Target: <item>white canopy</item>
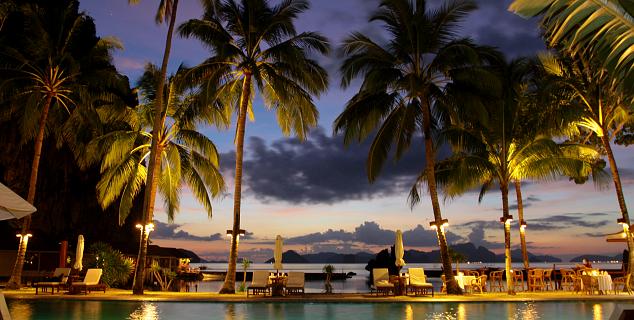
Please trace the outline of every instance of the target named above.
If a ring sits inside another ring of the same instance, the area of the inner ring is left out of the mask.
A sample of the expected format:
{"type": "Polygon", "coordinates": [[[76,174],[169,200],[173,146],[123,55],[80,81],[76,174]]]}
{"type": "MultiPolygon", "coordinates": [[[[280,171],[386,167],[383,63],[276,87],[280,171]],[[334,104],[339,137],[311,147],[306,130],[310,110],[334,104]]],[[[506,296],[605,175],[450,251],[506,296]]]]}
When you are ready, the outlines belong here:
{"type": "Polygon", "coordinates": [[[37,209],[10,189],[1,183],[0,184],[0,220],[19,219],[24,217],[36,211],[37,209]]]}

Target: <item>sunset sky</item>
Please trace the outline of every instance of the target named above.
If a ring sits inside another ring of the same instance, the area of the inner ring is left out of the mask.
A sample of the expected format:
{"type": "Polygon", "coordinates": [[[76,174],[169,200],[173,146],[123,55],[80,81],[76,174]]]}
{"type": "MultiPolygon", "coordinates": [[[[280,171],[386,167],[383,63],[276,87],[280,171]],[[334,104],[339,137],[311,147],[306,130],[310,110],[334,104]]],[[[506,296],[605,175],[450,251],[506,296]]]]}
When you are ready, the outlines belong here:
{"type": "MultiPolygon", "coordinates": [[[[418,141],[400,163],[388,167],[374,184],[370,185],[365,175],[365,161],[370,141],[345,148],[340,137],[332,136],[332,122],[358,87],[341,90],[338,72],[340,58],[334,49],[332,55],[319,60],[330,73],[331,85],[328,93],[316,99],[320,114],[319,126],[304,143],[282,136],[273,113],[265,111],[258,97],[254,122],[249,122],[246,128],[242,215],[242,226],[250,235],[240,243],[240,254],[262,261],[272,256],[274,238],[278,234],[285,238],[285,247],[303,252],[334,251],[338,252],[375,251],[389,246],[394,240],[394,230],[403,229],[406,249],[436,249],[436,236],[428,227],[432,215],[428,195],[411,211],[407,203],[407,192],[424,163],[422,141],[418,141]]],[[[523,187],[529,251],[567,257],[582,253],[614,255],[622,251],[625,244],[607,244],[603,235],[619,231],[616,221],[620,214],[612,185],[598,191],[591,183],[579,186],[564,179],[555,183],[530,183],[523,187]]],[[[168,225],[166,216],[159,203],[155,215],[160,222],[152,236],[156,244],[190,249],[207,259],[227,259],[229,243],[224,230],[231,228],[234,154],[233,129],[222,131],[205,127],[202,131],[214,141],[222,153],[221,164],[227,184],[227,194],[214,201],[214,216],[209,220],[202,206],[193,199],[189,190],[183,190],[181,209],[173,225],[168,225]]],[[[167,27],[154,24],[157,1],[143,0],[137,6],[129,6],[126,0],[82,0],[81,7],[95,19],[99,36],[116,36],[126,48],[115,53],[115,66],[135,83],[147,62],[160,64],[167,27]]],[[[533,54],[544,49],[535,21],[527,21],[507,11],[510,0],[479,0],[479,8],[464,23],[464,36],[471,36],[479,43],[497,46],[511,57],[533,54]]],[[[471,242],[498,252],[503,246],[503,230],[498,220],[501,215],[501,199],[497,190],[491,190],[482,203],[477,204],[477,194],[472,193],[444,202],[442,213],[450,222],[448,241],[453,242],[471,242]]],[[[349,32],[359,31],[380,39],[383,33],[379,24],[367,22],[369,15],[377,6],[378,0],[312,0],[310,9],[297,20],[298,31],[319,31],[328,38],[335,50],[349,32]]],[[[170,72],[182,63],[191,66],[212,55],[195,40],[181,39],[176,35],[170,60],[170,72]]],[[[615,151],[630,207],[634,192],[634,154],[632,150],[616,146],[615,151]]],[[[202,13],[198,0],[180,0],[178,22],[200,17],[202,13]]],[[[512,241],[517,245],[519,237],[514,224],[512,241]]],[[[430,1],[432,8],[437,1],[430,1]]]]}

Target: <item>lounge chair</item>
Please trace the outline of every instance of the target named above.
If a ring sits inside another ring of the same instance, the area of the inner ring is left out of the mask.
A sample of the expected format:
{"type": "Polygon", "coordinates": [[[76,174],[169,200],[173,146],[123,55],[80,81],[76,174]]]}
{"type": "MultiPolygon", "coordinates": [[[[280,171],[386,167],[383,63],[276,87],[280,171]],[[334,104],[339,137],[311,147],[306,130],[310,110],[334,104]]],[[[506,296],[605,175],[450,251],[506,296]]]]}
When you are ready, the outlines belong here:
{"type": "Polygon", "coordinates": [[[0,320],[11,320],[12,318],[10,314],[7,306],[6,301],[3,294],[1,292],[0,295],[0,320]]]}
{"type": "Polygon", "coordinates": [[[376,268],[372,270],[373,278],[373,286],[376,291],[377,295],[381,292],[387,295],[391,291],[393,294],[395,289],[394,284],[389,281],[389,273],[387,268],[376,268]]]}
{"type": "Polygon", "coordinates": [[[102,269],[88,269],[85,276],[83,281],[79,282],[73,282],[70,286],[70,292],[75,293],[79,293],[83,292],[86,294],[92,291],[103,291],[105,294],[107,286],[104,284],[100,284],[100,279],[102,275],[102,269]]]}
{"type": "Polygon", "coordinates": [[[56,268],[52,276],[56,281],[43,281],[34,283],[33,286],[36,290],[36,296],[40,288],[42,289],[42,292],[46,292],[46,288],[51,288],[51,294],[55,293],[56,288],[58,293],[60,288],[61,287],[65,286],[67,282],[70,275],[71,269],[69,268],[56,268]]]}
{"type": "Polygon", "coordinates": [[[427,282],[426,279],[423,268],[409,268],[408,272],[409,278],[408,284],[406,288],[406,292],[410,291],[415,294],[427,294],[431,291],[432,298],[434,296],[434,292],[433,285],[427,282]]]}
{"type": "Polygon", "coordinates": [[[288,275],[286,285],[286,291],[288,294],[295,293],[299,293],[304,294],[305,276],[304,272],[288,272],[288,275]]]}
{"type": "Polygon", "coordinates": [[[247,298],[249,295],[249,290],[253,291],[253,294],[261,293],[265,295],[270,292],[270,287],[268,282],[269,280],[269,272],[265,270],[257,270],[253,271],[253,275],[251,284],[247,287],[247,298]]]}

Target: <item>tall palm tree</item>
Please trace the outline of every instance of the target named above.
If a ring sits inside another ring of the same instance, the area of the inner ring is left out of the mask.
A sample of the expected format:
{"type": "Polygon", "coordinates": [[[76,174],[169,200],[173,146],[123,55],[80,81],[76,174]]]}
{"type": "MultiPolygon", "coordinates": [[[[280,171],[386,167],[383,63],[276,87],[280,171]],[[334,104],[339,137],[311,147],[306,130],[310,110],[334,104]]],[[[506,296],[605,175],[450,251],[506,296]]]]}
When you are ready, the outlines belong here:
{"type": "MultiPolygon", "coordinates": [[[[76,110],[89,107],[78,102],[88,100],[87,96],[97,90],[99,85],[85,81],[89,75],[101,74],[100,85],[111,80],[114,68],[109,68],[110,51],[117,46],[106,39],[88,38],[87,30],[93,30],[94,26],[91,19],[82,13],[78,13],[78,3],[74,1],[67,1],[61,5],[22,4],[17,10],[24,22],[24,38],[22,42],[3,45],[2,52],[3,61],[11,67],[3,71],[5,80],[2,84],[2,102],[9,104],[8,113],[15,115],[19,120],[23,141],[34,141],[34,151],[29,178],[29,185],[27,199],[31,204],[35,204],[39,166],[42,155],[42,148],[46,134],[57,129],[49,125],[51,116],[56,119],[66,118],[76,110]]],[[[16,261],[7,287],[19,288],[19,286],[29,237],[21,236],[16,261]]],[[[26,235],[30,229],[31,215],[22,220],[21,234],[26,235]]]]}
{"type": "Polygon", "coordinates": [[[286,0],[274,6],[267,0],[226,0],[219,3],[208,1],[204,3],[205,11],[202,18],[190,20],[179,27],[181,36],[197,38],[215,54],[190,70],[188,78],[195,83],[199,83],[210,100],[220,102],[229,113],[237,112],[236,137],[236,155],[234,204],[232,236],[227,275],[220,293],[235,293],[235,277],[240,227],[240,219],[243,149],[247,113],[252,118],[252,105],[256,89],[262,95],[266,108],[275,110],[278,122],[285,136],[293,133],[303,140],[311,127],[316,126],[318,113],[312,99],[328,88],[327,72],[309,56],[314,53],[325,54],[330,50],[327,40],[316,32],[297,32],[294,23],[298,15],[309,8],[308,2],[303,0],[286,0]]]}
{"type": "Polygon", "coordinates": [[[611,73],[613,77],[623,79],[625,85],[633,89],[634,79],[634,52],[631,47],[634,40],[634,4],[629,0],[515,0],[509,7],[510,11],[527,18],[541,16],[541,26],[549,46],[563,48],[571,55],[581,55],[588,59],[593,58],[601,62],[602,66],[611,73]]]}
{"type": "MultiPolygon", "coordinates": [[[[156,98],[154,112],[154,122],[152,128],[152,138],[148,164],[147,185],[145,189],[142,217],[144,229],[153,219],[154,205],[159,179],[161,164],[161,156],[158,149],[158,143],[161,139],[160,134],[164,124],[167,110],[161,108],[166,105],[162,102],[164,97],[163,91],[167,75],[167,70],[172,43],[173,34],[179,1],[180,0],[160,0],[158,9],[155,18],[157,24],[168,22],[168,29],[165,42],[163,57],[160,70],[160,76],[156,84],[156,98]]],[[[143,294],[144,290],[144,278],[139,277],[145,273],[145,261],[148,242],[143,239],[139,251],[139,260],[136,265],[133,283],[133,294],[143,294]]],[[[131,4],[136,4],[141,0],[127,0],[131,4]]]]}
{"type": "MultiPolygon", "coordinates": [[[[624,227],[630,252],[634,249],[634,243],[630,230],[631,222],[627,208],[618,167],[612,149],[611,143],[623,128],[634,124],[634,114],[632,107],[634,100],[634,95],[627,88],[624,80],[614,77],[596,61],[576,55],[573,59],[558,58],[550,53],[539,56],[548,75],[545,79],[548,83],[547,89],[548,97],[553,105],[562,107],[562,114],[565,119],[573,119],[574,128],[578,130],[572,135],[577,137],[584,143],[598,145],[608,159],[618,203],[621,213],[621,217],[618,221],[624,227]]],[[[634,262],[634,254],[632,254],[628,265],[631,273],[634,262]]]]}
{"type": "MultiPolygon", "coordinates": [[[[179,192],[183,184],[187,184],[197,199],[206,209],[210,218],[212,214],[211,197],[219,194],[224,189],[224,182],[219,170],[219,157],[214,143],[195,129],[201,122],[216,125],[225,125],[224,116],[221,110],[200,105],[196,96],[180,90],[175,83],[176,76],[166,84],[164,103],[168,120],[161,130],[161,141],[157,143],[162,165],[158,179],[160,184],[158,189],[165,201],[168,218],[172,222],[179,205],[179,192]]],[[[147,174],[145,159],[149,156],[152,134],[149,130],[153,124],[153,113],[156,97],[155,86],[160,76],[159,70],[154,65],[148,65],[140,83],[140,92],[144,99],[143,103],[133,110],[129,110],[126,118],[127,128],[110,132],[95,140],[91,147],[100,152],[102,178],[97,186],[98,199],[104,210],[119,198],[119,223],[123,224],[131,209],[134,200],[146,182],[147,174]]]]}
{"type": "Polygon", "coordinates": [[[344,133],[344,141],[347,145],[355,140],[360,141],[375,133],[366,164],[369,181],[375,181],[394,144],[397,160],[409,147],[412,139],[422,132],[424,139],[427,182],[434,218],[432,224],[436,227],[444,273],[447,280],[448,293],[457,294],[462,293],[454,279],[444,228],[445,221],[442,216],[436,188],[434,167],[436,150],[432,140],[433,130],[442,125],[443,111],[437,107],[437,101],[445,99],[443,86],[452,80],[452,76],[459,73],[467,74],[472,66],[479,64],[483,48],[473,45],[469,39],[458,39],[456,35],[459,24],[477,6],[471,1],[456,1],[443,5],[436,10],[427,10],[426,1],[384,0],[369,20],[383,23],[388,36],[387,43],[381,44],[360,32],[353,33],[344,42],[343,49],[345,59],[340,69],[342,74],[342,87],[349,87],[354,79],[361,78],[362,82],[358,92],[347,102],[345,109],[334,122],[334,133],[344,133]]]}
{"type": "MultiPolygon", "coordinates": [[[[479,201],[481,201],[486,192],[494,183],[498,183],[502,198],[502,216],[500,220],[504,227],[506,279],[509,294],[514,294],[512,282],[511,265],[511,244],[510,225],[513,217],[510,213],[508,199],[510,184],[526,179],[549,180],[570,172],[578,172],[584,167],[584,162],[566,156],[558,144],[547,136],[526,134],[522,99],[531,76],[531,66],[527,59],[519,59],[507,63],[500,59],[491,69],[499,78],[499,84],[480,97],[484,102],[480,104],[472,104],[468,106],[478,106],[477,110],[472,108],[464,109],[465,99],[474,99],[473,95],[456,92],[455,109],[452,125],[444,130],[442,137],[454,147],[454,153],[450,158],[439,163],[437,179],[447,196],[452,197],[463,193],[477,185],[481,186],[479,201]]],[[[418,198],[417,189],[414,185],[411,197],[415,202],[418,198]]],[[[465,90],[462,85],[448,90],[465,90]]],[[[420,182],[426,178],[421,174],[420,182]]]]}

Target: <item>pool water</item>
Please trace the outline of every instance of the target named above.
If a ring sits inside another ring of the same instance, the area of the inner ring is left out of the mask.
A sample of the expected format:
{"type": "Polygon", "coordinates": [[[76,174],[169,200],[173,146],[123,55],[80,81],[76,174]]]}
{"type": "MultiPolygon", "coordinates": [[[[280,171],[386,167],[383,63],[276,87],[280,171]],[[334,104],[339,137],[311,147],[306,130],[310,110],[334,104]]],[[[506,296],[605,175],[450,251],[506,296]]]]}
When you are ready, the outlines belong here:
{"type": "Polygon", "coordinates": [[[307,319],[339,319],[343,320],[370,319],[509,319],[608,319],[617,304],[616,302],[559,302],[473,303],[264,303],[174,302],[135,302],[101,301],[38,300],[8,300],[8,306],[14,320],[81,319],[127,319],[136,320],[175,319],[179,320],[196,319],[278,319],[286,320],[307,319]]]}

